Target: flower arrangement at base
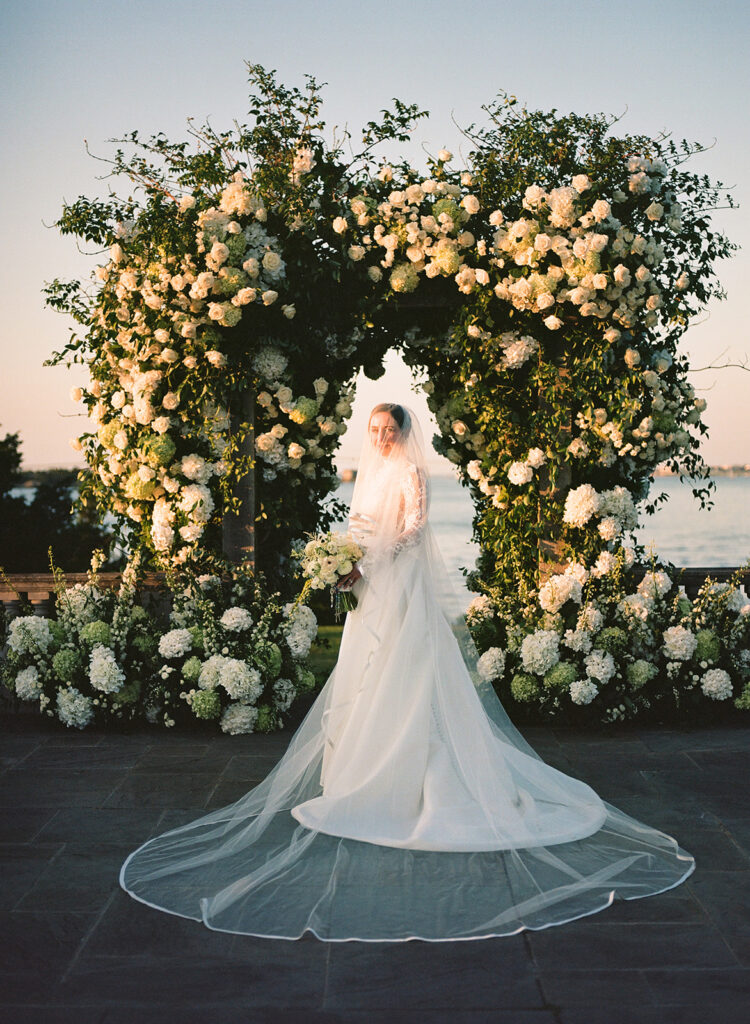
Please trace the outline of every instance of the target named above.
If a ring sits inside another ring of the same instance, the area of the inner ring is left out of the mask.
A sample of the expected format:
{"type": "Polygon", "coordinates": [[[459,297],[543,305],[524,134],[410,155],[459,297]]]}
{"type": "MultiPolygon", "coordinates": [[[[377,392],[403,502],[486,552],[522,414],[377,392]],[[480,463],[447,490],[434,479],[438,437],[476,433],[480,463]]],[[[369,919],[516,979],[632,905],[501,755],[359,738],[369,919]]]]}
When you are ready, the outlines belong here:
{"type": "Polygon", "coordinates": [[[653,563],[646,572],[631,569],[623,549],[610,553],[614,565],[608,573],[598,574],[575,562],[524,598],[482,594],[474,599],[467,613],[467,624],[482,654],[477,664],[484,679],[491,679],[501,698],[522,717],[609,722],[634,719],[705,718],[717,708],[730,702],[739,710],[750,710],[750,602],[739,587],[739,577],[727,583],[705,582],[692,602],[681,589],[677,569],[653,563]]]}
{"type": "Polygon", "coordinates": [[[303,575],[307,578],[299,599],[303,602],[311,590],[320,590],[331,587],[331,601],[335,608],[337,621],[341,611],[347,612],[357,608],[357,600],[354,594],[349,591],[339,589],[338,582],[351,572],[356,562],[363,558],[365,552],[351,534],[333,531],[319,534],[311,538],[302,550],[293,552],[299,560],[303,575]]]}
{"type": "Polygon", "coordinates": [[[283,726],[286,714],[299,695],[315,688],[315,677],[304,662],[317,633],[317,619],[306,605],[281,605],[278,595],[268,595],[263,578],[253,574],[248,565],[224,566],[221,573],[198,575],[187,569],[168,577],[174,600],[169,626],[158,641],[159,666],[148,688],[144,702],[147,719],[170,725],[193,718],[218,722],[222,731],[232,734],[273,731],[283,726]]]}
{"type": "Polygon", "coordinates": [[[140,563],[138,556],[131,559],[124,571],[119,589],[113,590],[100,587],[98,572],[105,556],[95,551],[87,583],[66,588],[63,573],[56,572],[55,619],[26,614],[11,620],[8,629],[8,656],[2,667],[3,680],[21,701],[36,703],[42,712],[58,719],[66,726],[81,729],[95,721],[104,722],[114,719],[129,720],[140,716],[142,695],[148,680],[154,672],[157,643],[157,626],[147,612],[137,603],[140,563]]]}

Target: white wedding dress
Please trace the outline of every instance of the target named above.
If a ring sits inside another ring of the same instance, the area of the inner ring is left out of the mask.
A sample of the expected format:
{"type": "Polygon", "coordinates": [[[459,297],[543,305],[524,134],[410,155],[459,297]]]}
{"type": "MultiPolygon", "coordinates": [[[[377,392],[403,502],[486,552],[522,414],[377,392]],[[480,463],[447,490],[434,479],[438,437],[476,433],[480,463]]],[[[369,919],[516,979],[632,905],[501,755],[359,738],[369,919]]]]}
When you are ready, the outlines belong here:
{"type": "Polygon", "coordinates": [[[162,910],[203,921],[211,929],[270,937],[297,938],[307,930],[326,940],[450,940],[497,936],[559,924],[607,907],[616,897],[635,899],[677,886],[695,868],[693,859],[670,836],[638,822],[602,801],[590,787],[543,763],[512,726],[490,686],[478,684],[473,647],[464,626],[448,621],[441,597],[445,574],[428,525],[428,489],[421,438],[408,416],[401,445],[384,458],[364,449],[352,504],[352,527],[365,544],[364,579],[354,586],[360,604],[347,617],[336,667],[279,764],[261,784],[235,803],[145,843],[122,865],[121,884],[133,897],[162,910]]]}

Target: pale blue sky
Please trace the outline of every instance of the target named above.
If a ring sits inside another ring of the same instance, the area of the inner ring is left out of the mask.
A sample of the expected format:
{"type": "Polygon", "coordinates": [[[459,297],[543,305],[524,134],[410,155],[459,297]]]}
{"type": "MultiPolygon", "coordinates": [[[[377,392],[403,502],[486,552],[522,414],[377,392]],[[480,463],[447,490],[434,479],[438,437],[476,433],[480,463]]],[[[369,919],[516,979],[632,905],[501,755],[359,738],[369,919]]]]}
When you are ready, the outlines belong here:
{"type": "MultiPolygon", "coordinates": [[[[105,140],[133,129],[184,138],[185,117],[210,118],[219,129],[246,115],[246,59],[277,69],[282,80],[299,85],[306,71],[327,83],[327,124],[347,124],[355,132],[394,96],[428,107],[433,116],[420,126],[408,156],[419,162],[423,145],[434,152],[445,144],[459,155],[462,140],[451,118],[462,124],[482,120],[481,106],[502,88],[536,107],[624,113],[621,130],[636,133],[669,129],[677,136],[717,143],[693,167],[733,186],[741,211],[719,213],[717,220],[739,244],[750,245],[748,121],[750,14],[743,0],[631,2],[538,2],[413,0],[409,5],[381,0],[377,3],[228,0],[205,2],[78,0],[6,0],[0,11],[3,163],[0,169],[0,204],[5,243],[0,254],[3,306],[1,321],[0,432],[20,430],[27,465],[73,464],[68,438],[84,426],[68,396],[71,385],[84,383],[82,372],[42,368],[43,359],[67,338],[65,319],[43,308],[40,290],[46,279],[84,274],[94,261],[76,253],[73,241],[44,226],[56,219],[63,199],[97,192],[100,167],[85,154],[83,139],[101,156],[111,151],[105,140]]],[[[745,308],[750,258],[745,250],[719,271],[730,297],[687,333],[684,344],[698,366],[716,360],[724,350],[736,359],[750,352],[745,308]]],[[[695,386],[707,389],[710,438],[704,453],[710,462],[750,462],[750,432],[747,425],[748,373],[727,370],[694,375],[695,386]]],[[[368,387],[357,405],[409,395],[406,373],[395,367],[386,379],[368,387]]],[[[344,454],[358,449],[361,411],[344,440],[344,454]]]]}

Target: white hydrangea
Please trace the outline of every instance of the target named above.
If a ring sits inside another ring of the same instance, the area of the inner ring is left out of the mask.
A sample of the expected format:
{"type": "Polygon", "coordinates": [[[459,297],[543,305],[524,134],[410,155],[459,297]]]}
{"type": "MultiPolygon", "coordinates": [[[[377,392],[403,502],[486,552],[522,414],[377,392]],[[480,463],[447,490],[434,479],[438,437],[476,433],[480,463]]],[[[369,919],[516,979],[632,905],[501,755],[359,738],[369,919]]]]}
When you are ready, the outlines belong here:
{"type": "Polygon", "coordinates": [[[215,689],[219,686],[221,679],[221,671],[225,658],[221,655],[216,654],[209,657],[202,665],[198,680],[198,686],[202,689],[215,689]]]}
{"type": "Polygon", "coordinates": [[[183,628],[172,630],[161,637],[158,646],[159,654],[164,658],[168,659],[181,657],[191,649],[193,641],[192,635],[189,629],[183,628]]]}
{"type": "Polygon", "coordinates": [[[599,578],[606,575],[615,570],[618,565],[618,561],[617,556],[607,550],[601,552],[591,570],[592,576],[599,578]]]}
{"type": "Polygon", "coordinates": [[[98,644],[93,647],[90,659],[89,668],[89,681],[93,688],[105,693],[116,693],[125,683],[125,674],[118,664],[113,651],[104,645],[98,644]]]}
{"type": "Polygon", "coordinates": [[[481,594],[473,598],[468,607],[466,613],[466,618],[469,623],[481,621],[487,618],[495,617],[495,610],[491,597],[481,594]]]}
{"type": "Polygon", "coordinates": [[[183,457],[180,464],[180,469],[183,475],[189,479],[201,484],[206,484],[209,480],[213,472],[213,465],[209,463],[201,456],[195,453],[183,457]]]}
{"type": "Polygon", "coordinates": [[[636,593],[627,596],[620,601],[618,605],[618,611],[627,619],[631,618],[636,619],[642,622],[646,622],[652,609],[652,602],[644,595],[640,593],[636,593]]]}
{"type": "Polygon", "coordinates": [[[89,583],[75,585],[66,589],[58,600],[58,608],[60,613],[81,624],[93,621],[99,618],[99,601],[101,594],[99,590],[89,583]]]}
{"type": "Polygon", "coordinates": [[[42,692],[42,681],[35,666],[29,666],[18,673],[15,682],[15,692],[19,699],[26,701],[36,700],[42,692]]]}
{"type": "Polygon", "coordinates": [[[607,683],[615,673],[616,667],[614,660],[611,654],[595,649],[585,657],[584,662],[589,677],[593,678],[603,685],[607,683]]]}
{"type": "Polygon", "coordinates": [[[685,627],[676,625],[663,632],[664,650],[667,658],[676,661],[686,661],[690,659],[695,651],[697,639],[693,632],[685,627]]]}
{"type": "Polygon", "coordinates": [[[565,503],[563,520],[566,524],[577,527],[583,527],[599,510],[599,496],[595,489],[589,484],[583,484],[568,493],[565,503]]]}
{"type": "Polygon", "coordinates": [[[701,688],[703,693],[708,697],[715,700],[725,700],[731,697],[733,692],[733,688],[731,679],[728,673],[724,669],[714,668],[707,671],[703,676],[701,682],[701,688]]]}
{"type": "Polygon", "coordinates": [[[229,607],[222,615],[220,619],[221,625],[229,631],[236,632],[240,632],[250,628],[253,623],[252,617],[246,609],[239,607],[229,607]]]}
{"type": "Polygon", "coordinates": [[[242,660],[231,658],[224,658],[220,670],[220,683],[232,699],[244,703],[254,703],[261,694],[263,687],[260,674],[257,670],[249,666],[242,660]]]}
{"type": "Polygon", "coordinates": [[[602,612],[593,604],[589,604],[580,612],[577,623],[579,628],[586,629],[594,633],[598,632],[602,627],[604,623],[604,617],[602,612]]]}
{"type": "Polygon", "coordinates": [[[91,699],[83,695],[74,687],[60,688],[57,695],[56,708],[60,721],[67,726],[81,729],[88,725],[93,716],[93,708],[91,699]]]}
{"type": "Polygon", "coordinates": [[[10,650],[17,654],[25,654],[46,653],[52,641],[52,636],[48,619],[32,615],[15,618],[11,621],[7,643],[10,650]]]}
{"type": "Polygon", "coordinates": [[[280,678],[273,684],[273,702],[275,709],[281,712],[287,711],[295,699],[296,693],[296,688],[293,682],[286,678],[280,678]]]}
{"type": "Polygon", "coordinates": [[[288,361],[284,355],[277,349],[271,346],[266,346],[260,350],[253,360],[253,367],[260,376],[271,383],[276,383],[282,376],[288,365],[288,361]]]}
{"type": "Polygon", "coordinates": [[[578,628],[574,630],[570,629],[565,631],[562,640],[563,644],[575,652],[586,653],[591,650],[593,639],[591,634],[587,629],[578,628]]]}
{"type": "Polygon", "coordinates": [[[542,629],[526,636],[521,644],[521,655],[523,666],[527,672],[543,675],[559,661],[559,638],[556,632],[542,629]]]}
{"type": "Polygon", "coordinates": [[[542,585],[539,592],[539,603],[542,609],[553,614],[557,613],[567,601],[571,600],[579,605],[582,599],[582,587],[580,582],[571,575],[561,574],[553,576],[542,585]]]}
{"type": "Polygon", "coordinates": [[[292,602],[284,606],[284,614],[287,618],[284,628],[284,633],[289,649],[295,659],[302,660],[309,654],[310,648],[317,634],[317,620],[314,613],[308,606],[301,604],[295,608],[292,602]]]}
{"type": "Polygon", "coordinates": [[[649,600],[653,600],[656,596],[663,597],[668,593],[672,586],[672,582],[668,574],[660,570],[655,571],[647,571],[638,585],[637,592],[649,600]]]}
{"type": "Polygon", "coordinates": [[[220,724],[222,731],[228,734],[235,735],[252,733],[257,721],[258,711],[256,707],[249,705],[236,703],[228,706],[222,714],[220,724]]]}
{"type": "Polygon", "coordinates": [[[214,509],[214,503],[210,491],[202,484],[195,483],[186,486],[182,489],[179,501],[179,506],[181,510],[189,514],[194,521],[200,523],[207,523],[214,509]]]}
{"type": "Polygon", "coordinates": [[[488,682],[496,679],[503,675],[505,664],[505,655],[501,648],[494,647],[489,649],[477,660],[477,669],[481,679],[488,682]]]}
{"type": "Polygon", "coordinates": [[[580,705],[586,705],[592,702],[599,692],[596,684],[589,679],[574,681],[570,686],[570,696],[573,703],[580,705]]]}

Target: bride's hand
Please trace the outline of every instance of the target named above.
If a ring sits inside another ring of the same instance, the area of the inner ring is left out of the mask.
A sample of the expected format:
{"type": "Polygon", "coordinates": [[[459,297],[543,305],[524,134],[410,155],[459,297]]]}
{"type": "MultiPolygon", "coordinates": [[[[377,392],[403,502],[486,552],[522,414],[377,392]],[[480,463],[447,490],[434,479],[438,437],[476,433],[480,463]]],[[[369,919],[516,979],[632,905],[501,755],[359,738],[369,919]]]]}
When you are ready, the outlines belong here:
{"type": "Polygon", "coordinates": [[[340,579],[336,585],[336,590],[349,590],[356,583],[358,579],[362,578],[362,574],[358,567],[355,565],[351,572],[340,579]]]}

